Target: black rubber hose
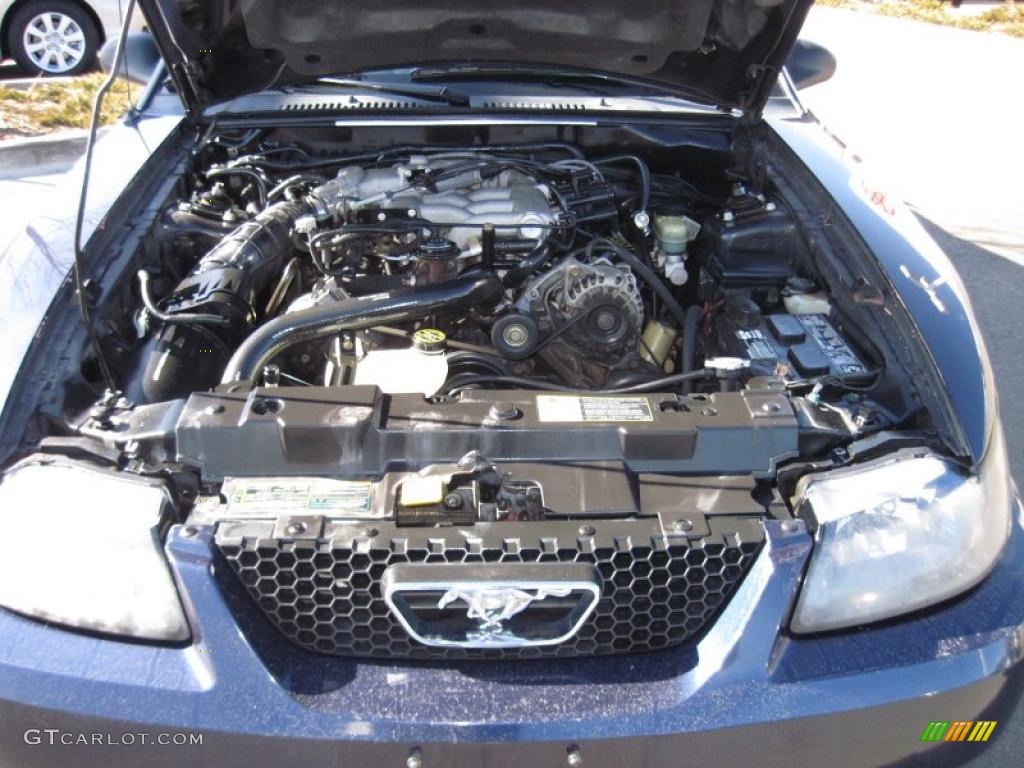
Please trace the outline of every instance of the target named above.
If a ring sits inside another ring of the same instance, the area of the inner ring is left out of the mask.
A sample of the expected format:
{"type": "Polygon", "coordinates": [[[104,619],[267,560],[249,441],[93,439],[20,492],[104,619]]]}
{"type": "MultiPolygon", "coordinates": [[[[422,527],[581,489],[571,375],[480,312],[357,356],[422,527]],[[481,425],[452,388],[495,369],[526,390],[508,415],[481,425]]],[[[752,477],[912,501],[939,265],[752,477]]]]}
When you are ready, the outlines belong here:
{"type": "Polygon", "coordinates": [[[377,151],[308,161],[292,162],[269,161],[260,158],[257,152],[254,156],[243,157],[236,161],[236,165],[253,164],[272,171],[296,171],[321,169],[350,164],[373,163],[395,156],[415,154],[431,154],[457,152],[500,154],[529,154],[539,152],[564,152],[576,159],[584,159],[584,153],[575,145],[559,142],[522,143],[521,144],[452,146],[438,145],[405,145],[383,148],[377,151]]]}
{"type": "Polygon", "coordinates": [[[353,298],[286,314],[266,323],[248,337],[229,360],[222,377],[222,383],[252,380],[273,357],[292,345],[339,334],[343,331],[369,328],[374,326],[407,322],[438,313],[463,312],[474,306],[498,302],[504,291],[501,282],[490,272],[464,275],[439,284],[397,290],[393,292],[353,298]]]}
{"type": "Polygon", "coordinates": [[[668,287],[658,276],[655,272],[633,253],[610,240],[599,238],[593,240],[587,245],[586,254],[589,259],[597,248],[605,248],[616,254],[620,259],[628,264],[639,277],[651,287],[670,312],[677,320],[681,328],[685,328],[686,318],[685,312],[668,287]]]}
{"type": "Polygon", "coordinates": [[[227,326],[231,323],[228,318],[213,314],[201,314],[185,313],[171,314],[163,312],[157,307],[149,292],[149,273],[145,270],[137,270],[140,296],[147,313],[157,320],[166,324],[204,324],[222,326],[227,326]]]}
{"type": "Polygon", "coordinates": [[[515,287],[539,269],[548,260],[550,253],[550,248],[545,240],[514,267],[505,273],[503,282],[506,287],[515,287]]]}
{"type": "Polygon", "coordinates": [[[646,392],[679,383],[688,382],[714,375],[709,371],[701,369],[684,373],[676,374],[629,386],[608,389],[588,390],[576,389],[550,382],[511,376],[493,376],[483,375],[463,380],[459,385],[448,392],[450,396],[474,384],[505,384],[546,391],[555,391],[559,392],[608,395],[646,392]]]}
{"type": "Polygon", "coordinates": [[[624,154],[611,157],[596,159],[592,163],[597,166],[628,162],[635,164],[638,168],[641,184],[641,190],[640,211],[647,211],[649,208],[651,193],[651,176],[649,167],[645,161],[637,155],[629,154],[624,154]]]}
{"type": "MultiPolygon", "coordinates": [[[[682,372],[688,372],[694,370],[696,363],[696,349],[701,316],[701,307],[694,305],[687,308],[682,333],[682,344],[680,366],[682,372]]],[[[683,392],[688,393],[692,390],[689,382],[683,386],[683,392]]]]}

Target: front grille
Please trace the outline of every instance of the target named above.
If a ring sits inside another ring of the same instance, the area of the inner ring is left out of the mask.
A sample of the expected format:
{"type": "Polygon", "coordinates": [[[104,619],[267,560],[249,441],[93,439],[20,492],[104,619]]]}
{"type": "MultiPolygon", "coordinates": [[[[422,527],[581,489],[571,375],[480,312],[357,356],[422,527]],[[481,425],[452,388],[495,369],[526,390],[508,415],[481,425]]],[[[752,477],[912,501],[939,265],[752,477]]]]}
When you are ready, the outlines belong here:
{"type": "MultiPolygon", "coordinates": [[[[687,538],[663,536],[655,521],[612,521],[596,523],[594,535],[579,535],[577,524],[553,524],[563,533],[538,539],[525,539],[522,524],[495,524],[480,538],[458,529],[408,529],[380,526],[381,530],[358,531],[340,526],[316,540],[274,538],[272,523],[220,523],[215,542],[234,572],[272,623],[293,642],[309,650],[336,655],[391,658],[518,658],[587,656],[645,651],[686,643],[700,634],[732,595],[763,543],[763,529],[754,519],[714,519],[707,535],[687,538]],[[487,650],[425,646],[412,639],[389,609],[380,585],[386,569],[398,563],[522,563],[582,563],[595,565],[601,580],[601,595],[596,609],[573,637],[558,645],[487,650]]],[[[547,522],[536,526],[550,534],[547,522]]]]}

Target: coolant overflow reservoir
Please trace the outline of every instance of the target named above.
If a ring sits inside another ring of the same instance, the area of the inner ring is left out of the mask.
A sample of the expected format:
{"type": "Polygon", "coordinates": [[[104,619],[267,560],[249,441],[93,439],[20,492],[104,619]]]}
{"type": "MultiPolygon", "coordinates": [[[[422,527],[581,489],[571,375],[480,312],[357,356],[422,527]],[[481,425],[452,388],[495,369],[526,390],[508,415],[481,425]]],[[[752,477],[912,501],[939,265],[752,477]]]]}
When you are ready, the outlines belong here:
{"type": "Polygon", "coordinates": [[[422,393],[426,397],[436,395],[448,377],[448,365],[445,353],[446,334],[436,329],[420,329],[413,334],[413,347],[402,349],[372,350],[357,365],[353,383],[359,385],[375,385],[383,392],[389,394],[422,393]]]}

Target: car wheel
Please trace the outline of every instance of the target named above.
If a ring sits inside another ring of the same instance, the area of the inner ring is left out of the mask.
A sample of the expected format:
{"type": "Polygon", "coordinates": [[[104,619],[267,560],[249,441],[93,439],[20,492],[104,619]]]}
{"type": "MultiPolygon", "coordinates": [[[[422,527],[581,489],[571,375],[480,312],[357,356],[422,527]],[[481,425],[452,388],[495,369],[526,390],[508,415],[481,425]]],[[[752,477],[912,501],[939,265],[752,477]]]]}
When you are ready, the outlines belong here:
{"type": "Polygon", "coordinates": [[[32,74],[46,76],[75,75],[85,71],[94,65],[99,44],[99,33],[96,25],[87,12],[74,3],[66,0],[33,0],[22,7],[14,14],[10,28],[8,46],[13,57],[21,68],[32,74]]]}

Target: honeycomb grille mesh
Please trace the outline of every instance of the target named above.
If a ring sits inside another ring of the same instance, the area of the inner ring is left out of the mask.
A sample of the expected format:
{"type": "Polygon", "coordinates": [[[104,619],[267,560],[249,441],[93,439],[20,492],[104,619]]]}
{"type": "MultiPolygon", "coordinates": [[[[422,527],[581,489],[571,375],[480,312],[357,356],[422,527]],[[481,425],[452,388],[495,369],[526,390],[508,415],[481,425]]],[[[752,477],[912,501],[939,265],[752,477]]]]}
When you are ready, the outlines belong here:
{"type": "Polygon", "coordinates": [[[760,548],[763,538],[732,533],[687,540],[668,540],[659,536],[637,546],[630,537],[604,545],[582,538],[567,546],[547,538],[534,547],[522,547],[518,539],[504,540],[494,547],[477,540],[425,539],[414,543],[398,535],[385,540],[384,547],[375,540],[289,540],[263,536],[223,535],[218,531],[217,546],[249,593],[274,625],[293,642],[311,651],[346,656],[401,658],[517,658],[591,656],[658,649],[691,641],[705,628],[735,590],[760,548]],[[596,609],[574,637],[559,645],[495,650],[430,647],[413,640],[392,614],[382,595],[381,579],[389,566],[400,563],[592,563],[600,574],[602,593],[596,609]]]}

